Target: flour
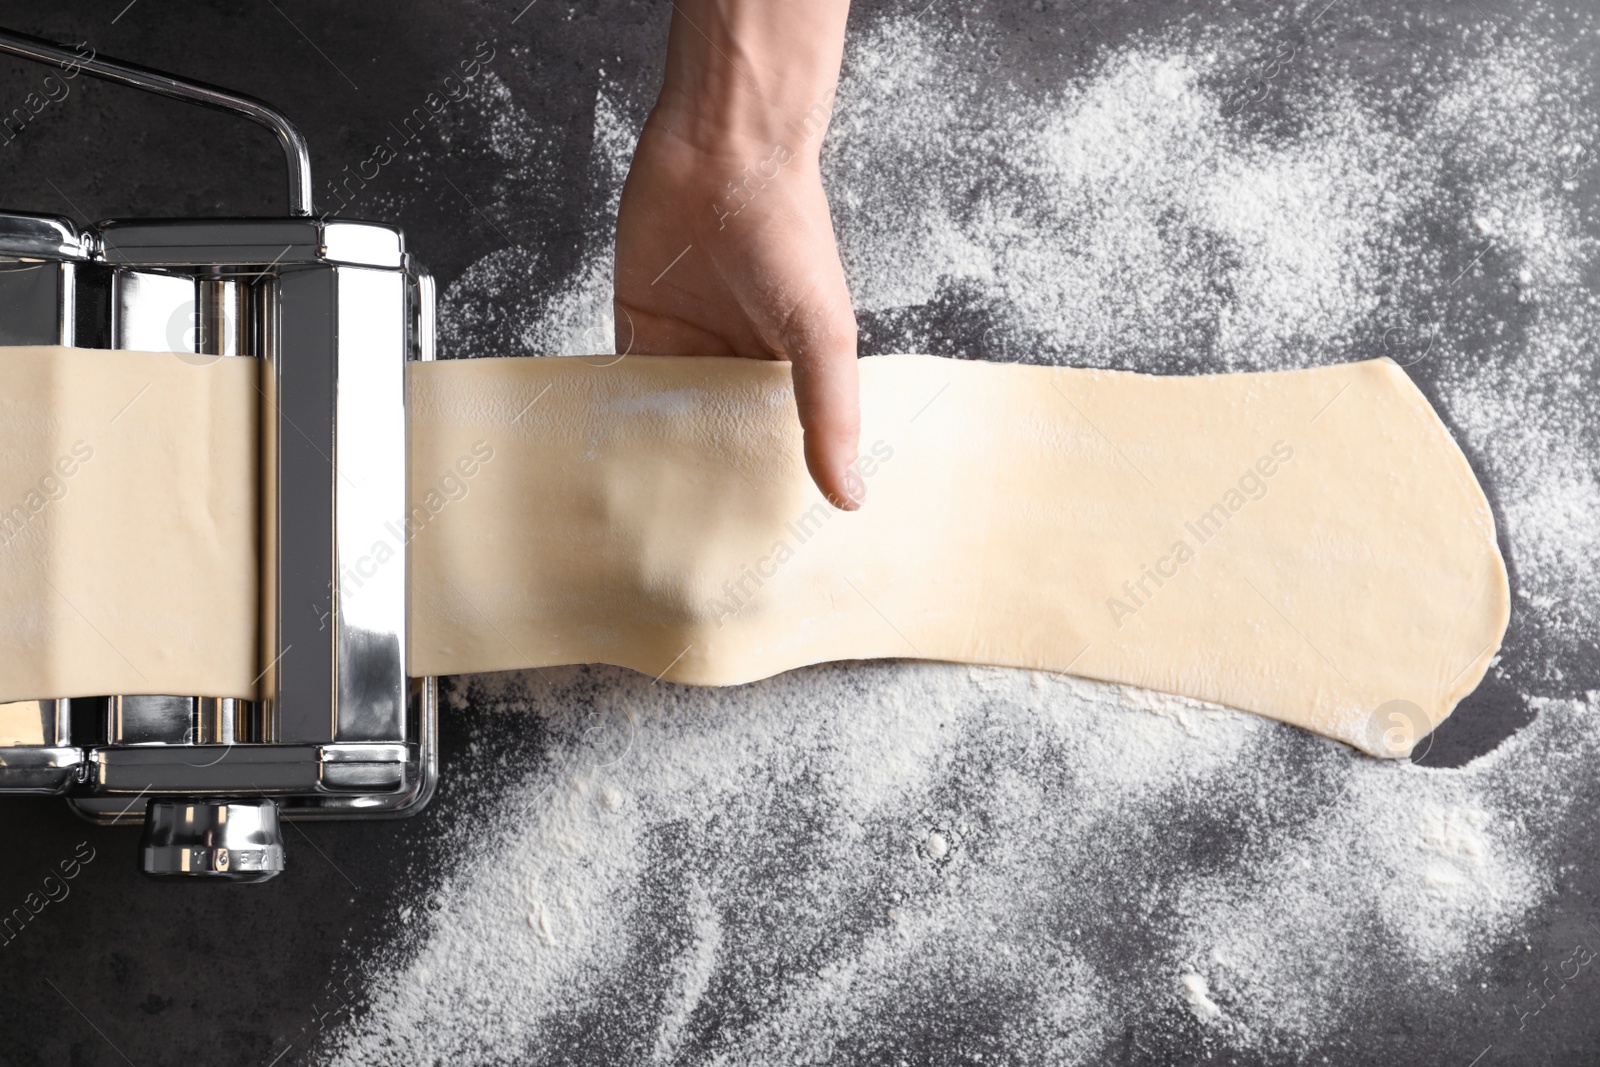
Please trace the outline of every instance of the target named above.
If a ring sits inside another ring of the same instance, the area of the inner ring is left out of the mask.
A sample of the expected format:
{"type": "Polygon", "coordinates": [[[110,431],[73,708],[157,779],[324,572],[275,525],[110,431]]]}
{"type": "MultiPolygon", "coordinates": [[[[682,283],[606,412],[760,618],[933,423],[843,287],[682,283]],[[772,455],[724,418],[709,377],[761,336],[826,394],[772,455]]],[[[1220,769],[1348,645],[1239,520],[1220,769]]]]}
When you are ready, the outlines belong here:
{"type": "MultiPolygon", "coordinates": [[[[1499,947],[1521,937],[1557,892],[1557,838],[1594,818],[1600,713],[1586,647],[1600,635],[1600,499],[1593,226],[1575,194],[1593,183],[1593,88],[1569,70],[1559,41],[1449,14],[1449,47],[1414,51],[1392,79],[1356,68],[1292,11],[1273,11],[1234,31],[1184,23],[1098,51],[1051,85],[1018,87],[971,78],[939,15],[884,17],[852,39],[824,166],[867,348],[1170,372],[1287,368],[1387,354],[1408,367],[1460,438],[1494,498],[1514,576],[1514,629],[1492,679],[1536,712],[1533,723],[1460,770],[1372,761],[1334,743],[1216,706],[1045,674],[911,662],[824,665],[732,690],[687,690],[605,667],[451,681],[446,697],[492,743],[450,773],[473,805],[459,818],[465,858],[421,883],[404,940],[370,954],[370,1003],[322,1050],[334,1064],[524,1062],[755,1064],[971,1062],[1059,1065],[1117,1060],[1132,1039],[1157,1063],[1199,1044],[1228,1058],[1305,1060],[1353,1029],[1395,1029],[1420,1014],[1461,1015],[1499,947]],[[1283,73],[1261,81],[1263,100],[1233,114],[1242,81],[1286,41],[1299,42],[1283,73]]],[[[608,78],[596,103],[593,173],[601,176],[588,252],[558,279],[531,249],[495,251],[446,288],[440,333],[451,356],[608,350],[611,219],[648,85],[608,78]]],[[[491,75],[475,106],[511,176],[535,170],[538,137],[491,75]]]]}
{"type": "Polygon", "coordinates": [[[1458,285],[1482,287],[1513,272],[1521,312],[1508,323],[1484,323],[1459,313],[1486,354],[1477,360],[1450,359],[1454,331],[1442,330],[1438,371],[1444,414],[1455,420],[1494,488],[1512,546],[1514,609],[1532,625],[1520,651],[1532,684],[1559,687],[1564,680],[1566,658],[1600,635],[1600,575],[1592,563],[1600,551],[1600,472],[1594,459],[1600,402],[1590,385],[1600,371],[1600,304],[1590,277],[1598,243],[1570,194],[1575,179],[1590,176],[1596,134],[1594,116],[1571,117],[1550,101],[1584,95],[1585,87],[1571,75],[1554,71],[1534,44],[1501,44],[1485,61],[1484,77],[1457,83],[1441,98],[1430,120],[1441,128],[1460,129],[1452,149],[1478,180],[1468,185],[1474,232],[1448,277],[1466,269],[1458,285]],[[1506,107],[1521,109],[1521,121],[1505,113],[1506,107]],[[1527,155],[1509,144],[1529,145],[1527,155]]]}
{"type": "Polygon", "coordinates": [[[1185,997],[1194,1015],[1203,1022],[1209,1022],[1219,1018],[1223,1012],[1209,996],[1209,986],[1204,977],[1192,972],[1182,976],[1181,982],[1185,997]]]}
{"type": "Polygon", "coordinates": [[[594,1059],[632,1047],[648,1062],[762,1063],[859,1062],[891,1051],[907,1032],[960,1033],[969,997],[993,1006],[992,1034],[959,1036],[963,1050],[1060,1065],[1110,1039],[1123,1021],[1182,1035],[1185,1017],[1203,1017],[1216,1039],[1254,1048],[1303,1049],[1337,1031],[1353,1013],[1382,1013],[1380,994],[1449,1005],[1494,942],[1514,934],[1551,890],[1547,841],[1571,810],[1593,801],[1594,785],[1558,791],[1550,783],[1582,783],[1600,750],[1600,711],[1594,702],[1547,704],[1534,725],[1463,771],[1367,760],[1334,743],[1243,714],[1190,705],[1188,718],[1152,713],[1113,687],[1016,671],[978,687],[961,666],[881,663],[813,668],[730,691],[683,690],[611,668],[573,668],[471,681],[471,703],[492,716],[538,716],[548,740],[525,779],[497,799],[466,860],[422,903],[424,938],[383,958],[370,1012],[335,1039],[333,1063],[594,1059]],[[995,729],[995,720],[1029,722],[1029,731],[995,729]]]}

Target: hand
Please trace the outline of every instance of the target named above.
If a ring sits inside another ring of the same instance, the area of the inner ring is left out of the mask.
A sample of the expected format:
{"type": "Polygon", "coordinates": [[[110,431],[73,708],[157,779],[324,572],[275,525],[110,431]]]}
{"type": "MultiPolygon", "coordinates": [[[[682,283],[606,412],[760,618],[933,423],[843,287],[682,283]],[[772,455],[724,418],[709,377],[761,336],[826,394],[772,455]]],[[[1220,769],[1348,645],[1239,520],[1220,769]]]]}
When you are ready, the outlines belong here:
{"type": "Polygon", "coordinates": [[[854,466],[860,437],[855,320],[816,160],[831,105],[842,39],[844,3],[834,0],[786,4],[772,0],[685,0],[675,8],[666,85],[639,140],[618,215],[614,298],[618,351],[655,355],[695,354],[790,360],[808,470],[825,496],[835,506],[852,511],[864,500],[864,486],[854,466]],[[746,70],[782,74],[764,89],[746,81],[746,70]]]}

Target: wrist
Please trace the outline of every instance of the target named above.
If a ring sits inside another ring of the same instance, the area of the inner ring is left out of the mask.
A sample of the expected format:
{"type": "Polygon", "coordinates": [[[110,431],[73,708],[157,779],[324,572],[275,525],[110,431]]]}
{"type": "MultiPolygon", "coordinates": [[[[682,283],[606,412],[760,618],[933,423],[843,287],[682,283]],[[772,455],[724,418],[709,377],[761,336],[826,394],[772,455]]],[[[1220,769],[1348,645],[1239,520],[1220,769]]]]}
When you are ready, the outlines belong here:
{"type": "Polygon", "coordinates": [[[776,154],[812,168],[817,165],[822,139],[832,111],[833,97],[831,93],[805,108],[781,109],[754,106],[743,100],[696,101],[674,100],[663,95],[650,115],[647,129],[655,134],[666,136],[684,144],[706,161],[737,165],[776,154]]]}
{"type": "Polygon", "coordinates": [[[678,0],[674,7],[665,80],[651,122],[706,155],[745,155],[779,148],[800,159],[816,157],[834,105],[848,0],[678,0]]]}

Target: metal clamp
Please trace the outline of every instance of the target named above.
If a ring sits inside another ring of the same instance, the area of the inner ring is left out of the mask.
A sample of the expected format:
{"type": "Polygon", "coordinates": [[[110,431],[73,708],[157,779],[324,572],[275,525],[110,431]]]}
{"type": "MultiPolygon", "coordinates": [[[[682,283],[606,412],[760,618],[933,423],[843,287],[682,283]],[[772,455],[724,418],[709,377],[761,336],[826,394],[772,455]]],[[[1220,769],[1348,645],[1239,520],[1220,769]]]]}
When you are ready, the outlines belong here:
{"type": "Polygon", "coordinates": [[[58,45],[0,30],[0,53],[77,67],[98,77],[246,116],[277,133],[289,161],[290,219],[115,220],[81,232],[67,219],[0,213],[0,359],[6,345],[52,345],[181,352],[264,360],[261,410],[261,676],[258,702],[199,695],[116,695],[0,704],[0,723],[38,740],[0,742],[0,792],[64,792],[80,815],[106,823],[145,821],[144,867],[153,876],[263,880],[283,868],[277,818],[342,818],[412,814],[429,802],[437,780],[437,680],[409,678],[405,669],[407,584],[403,537],[406,496],[405,362],[433,359],[434,284],[391,225],[310,218],[310,166],[304,138],[280,112],[247,97],[112,59],[82,57],[58,45]],[[361,565],[381,540],[399,560],[376,570],[361,565]]]}

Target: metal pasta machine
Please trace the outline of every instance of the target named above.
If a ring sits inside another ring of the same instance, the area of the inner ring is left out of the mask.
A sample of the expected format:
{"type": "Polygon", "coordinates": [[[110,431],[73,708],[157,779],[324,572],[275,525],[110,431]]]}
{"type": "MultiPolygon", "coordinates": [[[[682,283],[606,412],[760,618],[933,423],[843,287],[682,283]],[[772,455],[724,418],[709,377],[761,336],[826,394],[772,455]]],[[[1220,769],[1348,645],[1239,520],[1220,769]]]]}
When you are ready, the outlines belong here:
{"type": "Polygon", "coordinates": [[[433,359],[433,283],[392,226],[312,217],[309,155],[304,137],[282,114],[249,97],[0,30],[0,52],[247,117],[274,132],[288,157],[289,218],[123,219],[80,230],[67,218],[0,212],[0,346],[59,345],[115,350],[172,351],[264,361],[260,454],[261,678],[256,702],[191,693],[32,700],[0,706],[0,721],[27,726],[2,732],[29,743],[0,745],[0,793],[61,793],[78,813],[99,823],[143,822],[142,867],[152,876],[262,882],[283,870],[282,819],[339,819],[409,815],[427,804],[437,781],[437,679],[409,679],[406,670],[406,568],[394,567],[364,579],[359,600],[340,597],[341,560],[355,561],[376,508],[387,517],[406,513],[404,361],[433,359]],[[363,487],[360,500],[340,484],[347,477],[363,487]]]}

